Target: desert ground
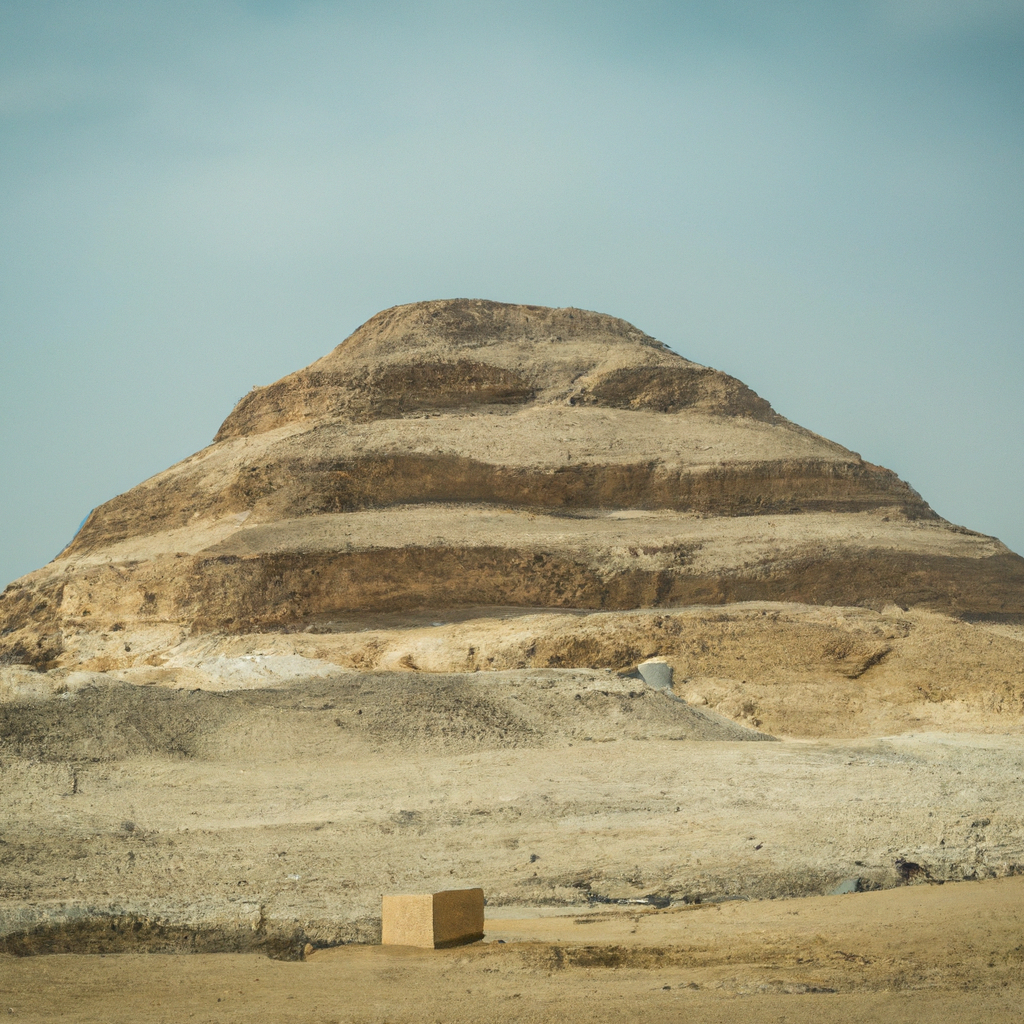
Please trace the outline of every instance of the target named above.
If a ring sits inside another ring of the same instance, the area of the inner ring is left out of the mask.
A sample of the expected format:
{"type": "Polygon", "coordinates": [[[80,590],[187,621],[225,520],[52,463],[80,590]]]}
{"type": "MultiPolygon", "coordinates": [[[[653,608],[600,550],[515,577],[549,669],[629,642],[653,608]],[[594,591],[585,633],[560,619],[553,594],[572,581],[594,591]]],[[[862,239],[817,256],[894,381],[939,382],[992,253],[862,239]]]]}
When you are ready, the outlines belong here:
{"type": "Polygon", "coordinates": [[[1024,1000],[1024,877],[981,882],[914,886],[887,891],[798,899],[693,905],[665,910],[606,908],[541,915],[530,907],[489,917],[484,942],[445,951],[353,944],[310,954],[304,962],[280,962],[253,954],[201,954],[174,956],[131,954],[0,958],[0,999],[10,1020],[98,1022],[306,1022],[580,1021],[813,1022],[918,1024],[1020,1021],[1024,1000]]]}
{"type": "Polygon", "coordinates": [[[347,673],[270,688],[204,691],[96,681],[69,696],[3,704],[0,993],[13,1020],[326,1020],[330,1021],[618,1019],[771,1020],[1019,1020],[1024,974],[1024,766],[1020,731],[776,739],[610,671],[546,670],[493,673],[347,673]],[[485,942],[456,950],[414,951],[379,946],[379,899],[384,892],[428,891],[482,884],[488,899],[485,942]],[[825,896],[844,882],[857,893],[825,896]]]}

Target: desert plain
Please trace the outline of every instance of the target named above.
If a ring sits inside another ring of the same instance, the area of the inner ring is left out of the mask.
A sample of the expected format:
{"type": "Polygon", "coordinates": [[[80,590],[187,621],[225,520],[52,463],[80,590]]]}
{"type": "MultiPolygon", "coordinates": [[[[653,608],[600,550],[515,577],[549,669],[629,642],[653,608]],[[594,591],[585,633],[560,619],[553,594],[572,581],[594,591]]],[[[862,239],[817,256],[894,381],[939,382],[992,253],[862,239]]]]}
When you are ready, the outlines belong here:
{"type": "Polygon", "coordinates": [[[783,418],[739,381],[685,360],[625,322],[593,313],[455,299],[385,310],[317,364],[242,399],[210,447],[94,511],[67,549],[0,597],[0,1012],[16,1020],[627,1020],[1021,1020],[1024,986],[1024,561],[996,540],[944,521],[896,475],[783,418]],[[482,886],[487,898],[484,942],[448,951],[379,946],[381,894],[482,886]],[[674,669],[672,689],[647,687],[636,666],[657,655],[674,669]]]}

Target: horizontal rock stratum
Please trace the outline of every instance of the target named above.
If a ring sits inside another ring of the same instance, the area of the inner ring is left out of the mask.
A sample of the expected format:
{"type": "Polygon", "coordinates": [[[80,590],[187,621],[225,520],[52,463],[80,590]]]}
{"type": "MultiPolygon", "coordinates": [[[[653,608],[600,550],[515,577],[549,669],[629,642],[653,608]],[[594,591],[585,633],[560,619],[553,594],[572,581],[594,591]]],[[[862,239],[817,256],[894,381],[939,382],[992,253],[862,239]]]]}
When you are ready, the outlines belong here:
{"type": "MultiPolygon", "coordinates": [[[[787,420],[739,380],[685,359],[623,320],[592,312],[459,299],[402,305],[379,313],[320,361],[242,398],[207,448],[94,510],[68,548],[50,564],[10,585],[0,599],[0,660],[36,669],[119,673],[123,679],[210,683],[210,658],[300,656],[343,667],[449,671],[537,666],[622,668],[654,653],[674,658],[678,678],[703,678],[708,701],[739,717],[770,701],[740,699],[740,685],[761,686],[766,664],[777,664],[774,679],[800,676],[837,689],[895,660],[911,633],[953,637],[941,664],[977,690],[971,621],[1011,631],[1024,620],[1024,561],[996,540],[946,523],[897,475],[787,420]],[[716,640],[724,613],[762,654],[758,665],[737,668],[716,640]]],[[[1013,637],[1005,655],[989,653],[1012,704],[1021,685],[1013,637]]],[[[767,725],[779,717],[769,709],[756,712],[767,725]]]]}

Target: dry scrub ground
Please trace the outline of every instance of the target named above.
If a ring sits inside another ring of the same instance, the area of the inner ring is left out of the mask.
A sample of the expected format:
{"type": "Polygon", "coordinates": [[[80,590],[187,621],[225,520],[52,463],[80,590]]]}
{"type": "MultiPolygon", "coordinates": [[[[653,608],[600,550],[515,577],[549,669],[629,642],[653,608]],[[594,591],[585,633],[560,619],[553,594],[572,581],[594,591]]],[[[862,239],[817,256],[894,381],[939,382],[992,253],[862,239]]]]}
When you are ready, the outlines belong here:
{"type": "Polygon", "coordinates": [[[483,885],[491,905],[588,905],[610,900],[647,900],[653,905],[739,896],[759,898],[822,894],[852,876],[865,888],[887,888],[917,876],[938,881],[999,877],[1024,872],[1024,752],[1018,735],[927,734],[872,738],[766,741],[762,734],[608,672],[551,669],[487,674],[346,673],[274,689],[212,693],[114,683],[47,700],[0,703],[0,949],[116,952],[134,949],[267,950],[286,957],[305,946],[377,940],[380,893],[483,885]]]}

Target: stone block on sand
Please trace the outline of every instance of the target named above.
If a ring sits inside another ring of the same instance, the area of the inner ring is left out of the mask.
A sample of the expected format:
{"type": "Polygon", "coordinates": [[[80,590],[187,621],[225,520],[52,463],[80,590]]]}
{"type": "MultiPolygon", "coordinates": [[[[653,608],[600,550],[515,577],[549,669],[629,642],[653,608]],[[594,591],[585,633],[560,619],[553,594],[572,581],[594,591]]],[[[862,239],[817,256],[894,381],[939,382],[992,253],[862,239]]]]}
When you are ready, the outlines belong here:
{"type": "Polygon", "coordinates": [[[477,941],[483,937],[484,925],[484,894],[481,888],[452,890],[429,894],[384,895],[382,899],[382,944],[417,946],[427,948],[443,948],[477,941]]]}

